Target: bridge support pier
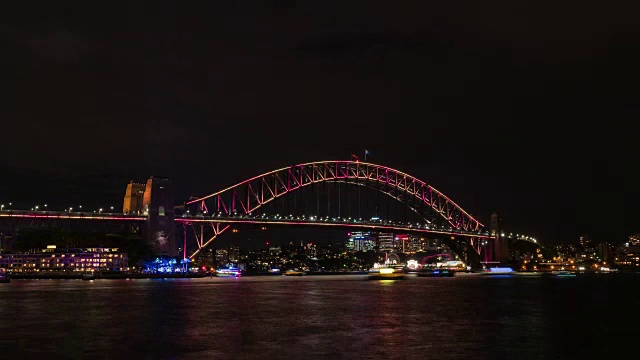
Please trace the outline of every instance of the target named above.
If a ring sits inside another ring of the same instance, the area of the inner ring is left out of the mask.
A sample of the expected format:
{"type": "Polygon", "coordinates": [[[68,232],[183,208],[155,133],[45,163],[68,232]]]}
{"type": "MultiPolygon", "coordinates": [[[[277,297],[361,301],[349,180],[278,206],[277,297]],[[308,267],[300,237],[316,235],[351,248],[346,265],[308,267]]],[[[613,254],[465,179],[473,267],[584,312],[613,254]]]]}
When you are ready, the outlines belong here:
{"type": "Polygon", "coordinates": [[[174,202],[172,185],[168,179],[164,179],[151,177],[147,181],[144,193],[143,203],[144,211],[147,215],[147,220],[142,229],[143,238],[150,247],[155,255],[164,255],[172,257],[178,256],[177,251],[177,244],[174,219],[174,202]]]}
{"type": "Polygon", "coordinates": [[[507,261],[509,257],[508,246],[507,239],[503,236],[501,236],[501,231],[502,231],[497,213],[493,212],[491,216],[490,225],[490,233],[492,236],[490,243],[491,247],[487,248],[493,250],[489,252],[491,260],[498,263],[503,263],[507,261]]]}

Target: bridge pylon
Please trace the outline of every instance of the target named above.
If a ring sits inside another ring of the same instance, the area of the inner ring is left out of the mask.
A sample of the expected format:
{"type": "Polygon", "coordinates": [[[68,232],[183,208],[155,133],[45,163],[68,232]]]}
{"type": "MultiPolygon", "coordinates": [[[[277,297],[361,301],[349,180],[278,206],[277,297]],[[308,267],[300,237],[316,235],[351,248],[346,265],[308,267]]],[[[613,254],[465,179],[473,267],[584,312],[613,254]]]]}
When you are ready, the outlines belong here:
{"type": "Polygon", "coordinates": [[[155,255],[164,255],[173,257],[178,256],[174,217],[174,197],[172,184],[169,180],[164,178],[150,177],[146,182],[141,209],[131,209],[131,211],[139,211],[148,217],[141,229],[141,234],[144,241],[148,244],[155,255]]]}
{"type": "Polygon", "coordinates": [[[508,243],[506,238],[501,235],[502,230],[497,213],[493,212],[491,216],[489,227],[491,238],[491,251],[489,252],[491,260],[499,263],[507,261],[509,256],[508,249],[508,243]]]}

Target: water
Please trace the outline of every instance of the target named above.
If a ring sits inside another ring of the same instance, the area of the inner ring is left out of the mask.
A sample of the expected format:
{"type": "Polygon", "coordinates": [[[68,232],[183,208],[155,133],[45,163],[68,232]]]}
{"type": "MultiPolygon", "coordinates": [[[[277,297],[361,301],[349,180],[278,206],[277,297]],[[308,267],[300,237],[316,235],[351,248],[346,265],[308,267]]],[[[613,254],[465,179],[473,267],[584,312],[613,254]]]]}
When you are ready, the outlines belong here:
{"type": "Polygon", "coordinates": [[[635,327],[640,319],[640,274],[597,274],[566,278],[552,277],[514,277],[458,276],[450,278],[410,278],[406,280],[366,280],[366,275],[332,276],[109,280],[14,280],[9,284],[0,284],[0,357],[56,359],[449,359],[549,359],[608,358],[621,354],[638,343],[635,327]]]}

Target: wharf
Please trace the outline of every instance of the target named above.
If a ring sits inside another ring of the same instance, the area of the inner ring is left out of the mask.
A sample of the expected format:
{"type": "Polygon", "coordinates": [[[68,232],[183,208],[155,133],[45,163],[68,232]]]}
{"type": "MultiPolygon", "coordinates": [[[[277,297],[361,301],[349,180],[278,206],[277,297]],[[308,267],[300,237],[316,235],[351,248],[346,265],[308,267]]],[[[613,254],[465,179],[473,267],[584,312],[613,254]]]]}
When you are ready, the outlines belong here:
{"type": "MultiPolygon", "coordinates": [[[[114,273],[102,274],[96,273],[94,279],[144,279],[167,278],[201,278],[207,275],[200,273],[178,274],[155,274],[129,273],[123,272],[121,273],[114,273]]],[[[65,273],[61,274],[51,273],[24,274],[18,273],[14,273],[10,275],[11,279],[83,279],[83,273],[74,274],[76,273],[70,274],[65,273]]]]}

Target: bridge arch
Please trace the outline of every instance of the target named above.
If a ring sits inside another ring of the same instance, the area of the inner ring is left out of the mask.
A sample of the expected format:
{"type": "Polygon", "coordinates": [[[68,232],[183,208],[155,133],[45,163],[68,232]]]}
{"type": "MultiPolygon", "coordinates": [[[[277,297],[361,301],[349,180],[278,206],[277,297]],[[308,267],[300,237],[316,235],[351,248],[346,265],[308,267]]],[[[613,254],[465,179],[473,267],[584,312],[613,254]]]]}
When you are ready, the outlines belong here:
{"type": "MultiPolygon", "coordinates": [[[[485,226],[448,197],[424,181],[403,172],[381,165],[356,161],[320,161],[289,166],[258,175],[214,193],[186,202],[184,207],[197,206],[200,211],[211,214],[216,213],[231,216],[248,215],[265,205],[281,197],[313,184],[323,182],[335,182],[368,187],[375,189],[409,206],[409,200],[417,201],[449,224],[452,229],[472,232],[481,230],[485,226]]],[[[208,240],[202,239],[198,241],[199,248],[189,257],[193,258],[202,248],[206,246],[230,226],[211,223],[215,234],[208,240]]],[[[413,206],[411,210],[421,215],[428,221],[426,216],[413,206]]]]}

